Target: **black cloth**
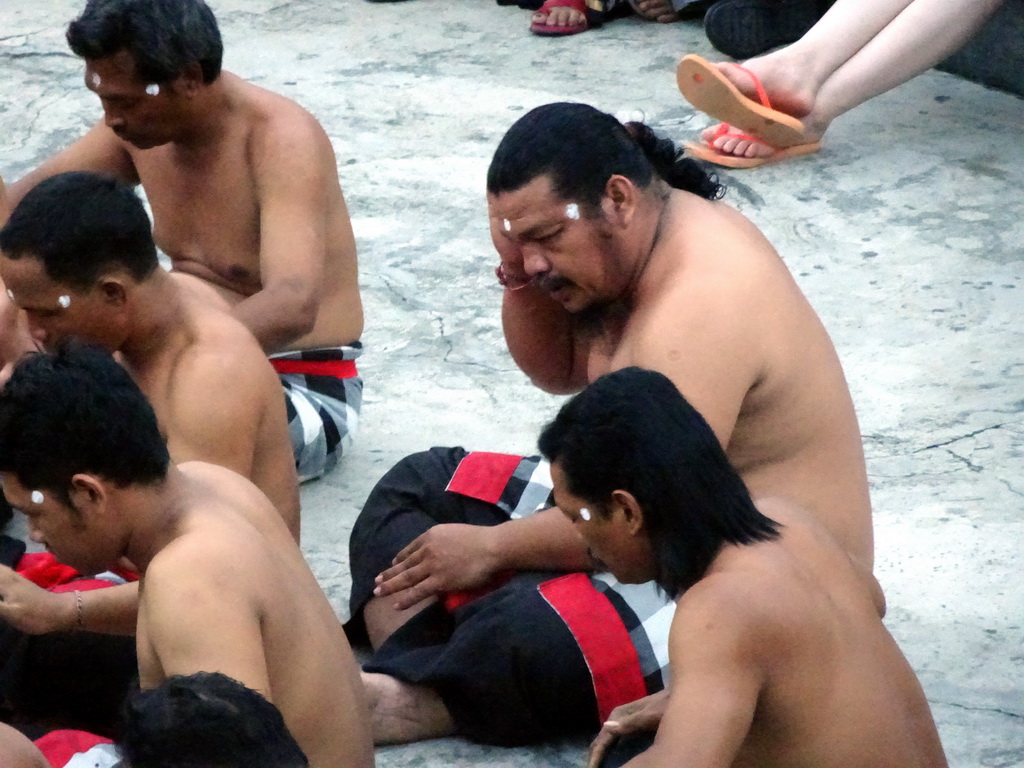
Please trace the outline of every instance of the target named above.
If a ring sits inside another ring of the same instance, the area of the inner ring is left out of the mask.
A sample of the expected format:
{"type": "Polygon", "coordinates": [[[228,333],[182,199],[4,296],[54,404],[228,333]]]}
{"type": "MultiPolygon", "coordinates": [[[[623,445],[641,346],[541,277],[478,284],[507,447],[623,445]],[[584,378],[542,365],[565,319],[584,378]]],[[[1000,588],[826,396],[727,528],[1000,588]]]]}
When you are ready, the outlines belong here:
{"type": "MultiPolygon", "coordinates": [[[[16,722],[29,733],[42,733],[53,728],[73,728],[109,736],[115,734],[124,700],[137,683],[137,666],[135,638],[105,635],[87,632],[64,632],[35,636],[22,633],[0,618],[0,720],[16,722]]],[[[25,551],[25,543],[7,536],[0,536],[0,563],[14,569],[25,551]]]]}
{"type": "MultiPolygon", "coordinates": [[[[372,656],[363,669],[390,675],[409,683],[429,686],[439,694],[463,736],[480,742],[508,746],[526,744],[583,731],[593,733],[598,727],[597,703],[589,670],[573,634],[536,588],[540,583],[562,574],[523,571],[495,590],[448,613],[439,602],[428,607],[401,626],[372,656]]],[[[377,483],[356,523],[349,543],[353,579],[350,622],[346,629],[354,639],[362,633],[362,608],[372,595],[374,577],[389,566],[396,553],[433,525],[444,523],[495,525],[509,520],[507,513],[494,505],[444,490],[466,452],[463,448],[436,448],[404,458],[377,483]]]]}

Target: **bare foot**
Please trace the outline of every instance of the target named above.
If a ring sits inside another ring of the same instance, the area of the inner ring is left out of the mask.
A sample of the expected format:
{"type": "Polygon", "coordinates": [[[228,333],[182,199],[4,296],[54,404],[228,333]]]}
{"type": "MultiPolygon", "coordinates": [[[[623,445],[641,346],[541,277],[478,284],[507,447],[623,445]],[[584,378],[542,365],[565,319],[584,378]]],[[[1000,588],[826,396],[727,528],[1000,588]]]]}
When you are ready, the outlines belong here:
{"type": "Polygon", "coordinates": [[[370,707],[373,738],[376,745],[405,743],[451,735],[454,731],[454,722],[439,696],[430,688],[404,683],[389,675],[361,672],[362,680],[370,707]]]}
{"type": "MultiPolygon", "coordinates": [[[[820,119],[814,112],[814,89],[803,81],[798,72],[786,57],[771,54],[744,62],[743,68],[728,62],[716,63],[722,74],[734,84],[740,92],[752,99],[760,101],[754,81],[744,69],[748,69],[758,77],[775,109],[801,119],[809,142],[819,141],[827,128],[829,123],[820,119]]],[[[776,152],[774,148],[762,142],[742,137],[744,131],[733,129],[716,137],[720,127],[716,125],[702,132],[702,139],[710,146],[720,152],[737,157],[754,158],[768,157],[776,152]]]]}
{"type": "Polygon", "coordinates": [[[680,14],[673,9],[671,0],[637,0],[633,3],[633,7],[636,13],[643,18],[661,23],[670,23],[680,20],[680,14]]]}
{"type": "Polygon", "coordinates": [[[537,24],[545,24],[548,26],[577,26],[585,21],[585,16],[580,12],[572,8],[562,6],[550,9],[550,11],[537,11],[532,18],[532,23],[537,24]]]}

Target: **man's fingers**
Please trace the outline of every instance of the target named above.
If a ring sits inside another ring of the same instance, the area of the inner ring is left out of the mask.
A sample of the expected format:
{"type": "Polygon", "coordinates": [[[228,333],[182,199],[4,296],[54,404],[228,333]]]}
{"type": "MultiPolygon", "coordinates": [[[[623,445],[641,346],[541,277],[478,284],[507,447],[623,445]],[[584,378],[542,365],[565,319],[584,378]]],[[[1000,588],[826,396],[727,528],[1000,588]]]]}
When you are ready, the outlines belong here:
{"type": "Polygon", "coordinates": [[[397,553],[392,562],[394,565],[398,565],[409,559],[422,545],[422,535],[415,539],[408,545],[397,553]]]}
{"type": "Polygon", "coordinates": [[[427,598],[435,595],[437,591],[434,580],[430,579],[426,579],[414,586],[394,594],[395,599],[394,603],[396,610],[404,610],[418,603],[427,598]]]}
{"type": "Polygon", "coordinates": [[[374,589],[375,596],[387,596],[411,588],[430,576],[429,570],[417,564],[416,566],[402,567],[389,569],[377,577],[377,583],[374,589]]]}
{"type": "Polygon", "coordinates": [[[613,728],[609,728],[610,724],[614,727],[617,723],[606,722],[599,733],[592,742],[588,752],[587,768],[598,768],[605,756],[607,752],[618,738],[618,734],[614,732],[613,728]]]}

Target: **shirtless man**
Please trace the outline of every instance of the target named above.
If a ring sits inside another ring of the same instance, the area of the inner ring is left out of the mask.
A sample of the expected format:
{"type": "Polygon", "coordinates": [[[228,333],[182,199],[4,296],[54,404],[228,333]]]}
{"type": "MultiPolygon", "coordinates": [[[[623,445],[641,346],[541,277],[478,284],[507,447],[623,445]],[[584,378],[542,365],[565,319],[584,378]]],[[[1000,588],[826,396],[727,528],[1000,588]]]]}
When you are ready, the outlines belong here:
{"type": "Polygon", "coordinates": [[[218,671],[261,693],[279,708],[289,729],[315,768],[365,768],[374,765],[368,718],[355,661],[338,620],[277,511],[257,487],[233,471],[205,462],[171,463],[152,408],[126,371],[101,350],[69,345],[55,355],[32,354],[19,363],[0,395],[0,479],[9,502],[27,515],[32,538],[84,574],[100,573],[125,557],[137,566],[141,576],[136,634],[141,689],[152,689],[171,676],[218,671]]]}
{"type": "Polygon", "coordinates": [[[297,104],[221,71],[222,44],[216,20],[204,0],[89,0],[81,16],[69,25],[67,36],[71,49],[85,60],[85,85],[100,98],[105,118],[74,143],[10,188],[12,205],[42,179],[70,169],[100,172],[143,187],[153,212],[155,242],[172,261],[174,273],[212,303],[218,294],[272,357],[288,396],[293,448],[302,478],[317,476],[333,466],[356,426],[363,388],[355,367],[363,325],[354,240],[330,142],[319,122],[297,104]]]}
{"type": "MultiPolygon", "coordinates": [[[[782,496],[811,511],[856,561],[870,572],[873,556],[871,510],[863,451],[856,414],[837,354],[824,328],[776,252],[749,220],[717,199],[721,190],[694,162],[680,159],[673,145],[636,122],[624,127],[615,118],[581,104],[552,104],[532,110],[510,129],[498,147],[487,177],[491,235],[501,258],[498,278],[505,286],[502,321],[511,356],[539,387],[554,393],[574,393],[604,373],[633,365],[660,371],[702,412],[746,484],[756,496],[782,496]]],[[[576,533],[556,508],[492,526],[436,524],[405,545],[390,549],[395,561],[379,575],[375,592],[351,607],[377,648],[437,596],[477,587],[506,570],[586,570],[590,563],[576,533]]],[[[373,667],[384,674],[367,681],[380,695],[381,726],[411,696],[431,700],[425,691],[395,683],[396,671],[373,667]]],[[[353,572],[378,542],[368,538],[368,545],[352,551],[353,572]]],[[[537,633],[524,626],[523,643],[541,642],[537,633]]],[[[646,669],[647,694],[661,687],[646,669]]],[[[440,716],[424,731],[453,725],[440,716]]],[[[660,635],[641,640],[658,649],[660,635]]]]}
{"type": "MultiPolygon", "coordinates": [[[[867,568],[849,555],[817,519],[786,499],[752,499],[708,425],[663,374],[628,367],[602,377],[567,404],[540,437],[541,452],[551,461],[557,505],[592,551],[595,560],[625,582],[655,581],[678,602],[670,634],[671,693],[653,745],[627,764],[632,768],[678,765],[681,755],[688,766],[820,766],[824,768],[944,768],[947,764],[925,696],[911,668],[880,619],[871,595],[880,589],[867,568]]],[[[591,748],[590,767],[597,768],[610,741],[607,726],[591,748]]]]}
{"type": "MultiPolygon", "coordinates": [[[[0,231],[0,272],[14,307],[21,307],[34,343],[52,349],[70,335],[96,343],[117,355],[152,403],[175,461],[199,460],[219,464],[249,478],[271,499],[297,541],[300,527],[298,482],[288,438],[286,419],[277,378],[251,334],[225,311],[203,304],[159,266],[148,219],[139,197],[124,183],[90,173],[70,172],[44,180],[24,197],[0,231]]],[[[48,593],[8,569],[0,567],[0,615],[24,633],[39,634],[74,629],[76,604],[71,593],[48,593]]],[[[137,600],[134,584],[82,593],[90,631],[125,634],[134,632],[135,618],[126,619],[137,600]]]]}

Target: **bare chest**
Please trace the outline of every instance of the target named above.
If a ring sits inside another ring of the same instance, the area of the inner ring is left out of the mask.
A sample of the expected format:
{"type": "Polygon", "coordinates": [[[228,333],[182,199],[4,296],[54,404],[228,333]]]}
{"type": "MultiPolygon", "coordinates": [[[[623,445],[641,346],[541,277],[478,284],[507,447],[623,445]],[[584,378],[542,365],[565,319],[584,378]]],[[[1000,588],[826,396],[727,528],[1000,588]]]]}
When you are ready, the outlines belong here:
{"type": "Polygon", "coordinates": [[[171,260],[175,268],[247,295],[259,289],[260,211],[256,185],[250,164],[242,147],[208,155],[202,161],[177,162],[170,150],[137,160],[137,169],[152,210],[155,242],[171,260]]]}

